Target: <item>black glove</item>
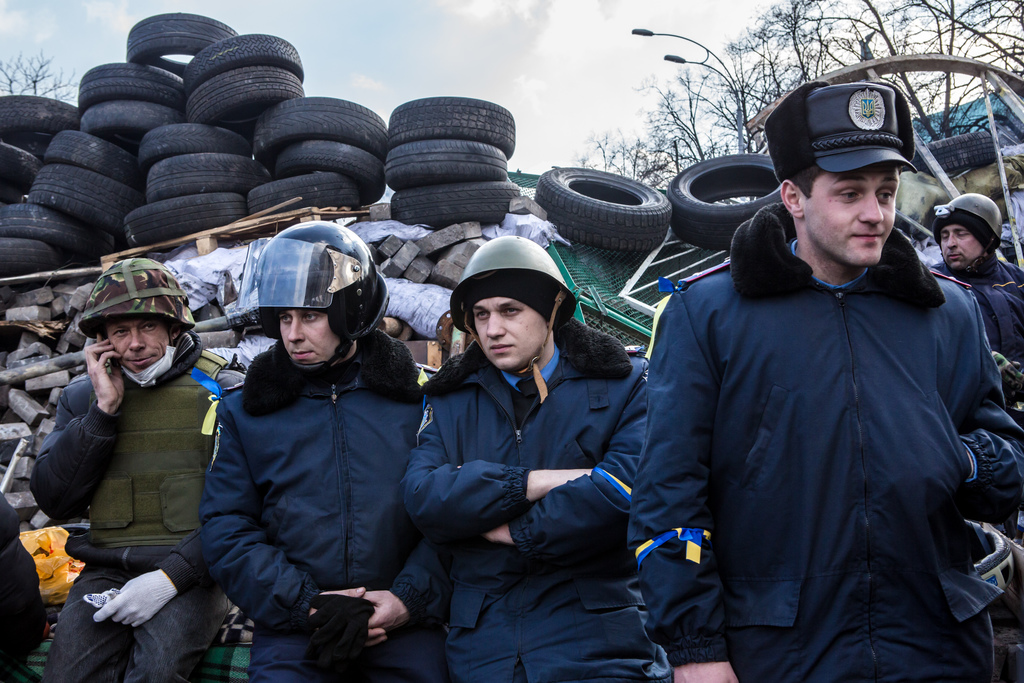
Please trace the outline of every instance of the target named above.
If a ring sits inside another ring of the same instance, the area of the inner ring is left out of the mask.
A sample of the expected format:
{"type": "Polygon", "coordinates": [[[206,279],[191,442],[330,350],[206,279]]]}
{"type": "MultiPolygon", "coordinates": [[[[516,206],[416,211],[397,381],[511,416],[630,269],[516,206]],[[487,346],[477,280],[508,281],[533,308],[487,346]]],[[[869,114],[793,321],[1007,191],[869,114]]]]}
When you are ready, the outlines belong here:
{"type": "Polygon", "coordinates": [[[342,673],[348,668],[349,663],[361,653],[368,636],[368,623],[375,610],[373,604],[362,598],[356,598],[335,594],[329,595],[320,593],[311,600],[310,607],[317,610],[308,620],[309,625],[317,630],[312,634],[305,655],[310,658],[316,657],[320,668],[342,673]]]}

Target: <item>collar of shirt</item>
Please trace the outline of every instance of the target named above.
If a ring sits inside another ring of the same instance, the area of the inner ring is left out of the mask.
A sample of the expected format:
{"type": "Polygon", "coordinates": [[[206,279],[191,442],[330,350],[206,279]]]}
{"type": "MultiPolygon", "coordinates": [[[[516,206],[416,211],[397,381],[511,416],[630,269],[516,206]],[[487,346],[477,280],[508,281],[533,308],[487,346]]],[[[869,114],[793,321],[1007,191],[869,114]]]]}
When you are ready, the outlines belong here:
{"type": "MultiPolygon", "coordinates": [[[[557,366],[560,355],[557,345],[555,345],[552,357],[541,371],[541,375],[545,382],[549,381],[557,366]]],[[[532,377],[532,375],[516,375],[502,371],[500,372],[510,386],[518,391],[518,382],[527,378],[532,377]]]]}
{"type": "MultiPolygon", "coordinates": [[[[813,276],[814,281],[830,290],[836,291],[846,289],[851,287],[857,283],[865,277],[867,273],[867,268],[865,268],[863,272],[851,281],[840,285],[834,285],[823,281],[813,276]]],[[[795,238],[791,243],[791,250],[794,256],[796,255],[797,240],[795,238]]]]}

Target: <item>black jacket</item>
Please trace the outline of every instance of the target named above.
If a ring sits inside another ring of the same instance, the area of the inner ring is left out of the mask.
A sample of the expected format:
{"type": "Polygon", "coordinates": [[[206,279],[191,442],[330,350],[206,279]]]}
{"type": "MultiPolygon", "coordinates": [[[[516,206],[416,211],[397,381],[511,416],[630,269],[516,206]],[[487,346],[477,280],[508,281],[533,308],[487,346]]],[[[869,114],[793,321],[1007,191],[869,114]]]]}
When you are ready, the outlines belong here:
{"type": "Polygon", "coordinates": [[[19,517],[4,496],[0,495],[0,578],[0,647],[10,653],[20,655],[36,647],[43,638],[46,616],[40,594],[39,581],[32,558],[21,543],[19,537],[19,517]]]}
{"type": "MultiPolygon", "coordinates": [[[[62,519],[85,515],[93,495],[103,478],[117,438],[116,427],[118,415],[109,415],[100,410],[94,401],[91,381],[86,373],[72,381],[65,389],[58,404],[55,429],[43,442],[32,473],[30,487],[41,509],[51,518],[62,519]]],[[[165,571],[180,593],[198,583],[208,586],[211,581],[202,558],[199,536],[197,530],[173,546],[137,546],[126,548],[99,549],[90,544],[87,532],[71,534],[65,547],[68,554],[89,564],[119,567],[139,574],[158,569],[165,571]]],[[[172,380],[190,371],[202,352],[201,340],[194,332],[187,332],[178,338],[172,367],[159,379],[158,384],[172,380]]],[[[224,369],[216,378],[224,389],[241,383],[242,374],[224,369]]]]}
{"type": "Polygon", "coordinates": [[[936,278],[922,266],[907,239],[894,230],[883,249],[881,262],[844,289],[832,289],[813,279],[810,266],[792,254],[793,222],[781,204],[763,209],[734,237],[731,265],[687,283],[670,296],[659,319],[651,358],[647,435],[633,497],[630,540],[640,558],[640,579],[651,615],[647,628],[675,665],[728,659],[742,681],[989,681],[992,662],[991,629],[984,608],[1000,591],[980,579],[971,562],[969,532],[963,518],[1002,522],[1015,508],[1021,496],[1023,433],[1003,410],[998,371],[987,349],[978,304],[963,285],[936,278]]]}

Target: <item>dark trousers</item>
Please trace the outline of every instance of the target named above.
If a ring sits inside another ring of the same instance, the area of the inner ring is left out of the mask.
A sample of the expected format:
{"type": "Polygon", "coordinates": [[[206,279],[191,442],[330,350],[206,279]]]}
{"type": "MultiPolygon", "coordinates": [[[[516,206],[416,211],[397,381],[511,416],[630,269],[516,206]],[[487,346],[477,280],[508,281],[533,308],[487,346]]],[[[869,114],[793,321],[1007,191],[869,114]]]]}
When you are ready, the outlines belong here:
{"type": "Polygon", "coordinates": [[[119,588],[138,574],[119,569],[91,566],[86,567],[73,585],[59,619],[54,640],[47,659],[43,677],[44,683],[68,683],[79,681],[84,683],[125,682],[151,683],[164,681],[185,683],[193,669],[212,642],[229,607],[228,600],[216,585],[206,588],[198,586],[174,597],[148,621],[136,628],[108,620],[97,623],[92,618],[97,609],[83,600],[86,593],[101,593],[110,588],[119,588]]]}
{"type": "Polygon", "coordinates": [[[403,629],[389,634],[386,642],[365,649],[343,675],[319,668],[314,660],[305,656],[310,636],[299,633],[284,633],[262,628],[257,625],[254,632],[248,673],[250,683],[449,683],[449,679],[444,649],[445,633],[440,627],[403,629]]]}

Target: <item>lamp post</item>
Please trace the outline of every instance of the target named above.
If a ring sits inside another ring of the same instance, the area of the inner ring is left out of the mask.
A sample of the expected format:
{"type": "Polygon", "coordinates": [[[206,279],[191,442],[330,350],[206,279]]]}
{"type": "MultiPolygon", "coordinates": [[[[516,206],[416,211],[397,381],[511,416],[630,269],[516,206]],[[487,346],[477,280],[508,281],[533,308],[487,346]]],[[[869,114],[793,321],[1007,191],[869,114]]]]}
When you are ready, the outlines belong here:
{"type": "Polygon", "coordinates": [[[725,82],[736,103],[736,124],[738,140],[738,148],[737,153],[742,153],[745,148],[744,133],[744,121],[741,95],[737,81],[730,75],[728,67],[717,55],[704,45],[694,40],[684,36],[668,33],[658,33],[645,29],[638,28],[632,30],[632,34],[645,37],[664,36],[676,38],[690,43],[704,50],[705,54],[704,58],[698,61],[688,60],[676,55],[665,55],[663,60],[684,65],[688,64],[706,67],[720,76],[725,82]],[[708,62],[712,57],[722,66],[721,71],[708,62]]]}

